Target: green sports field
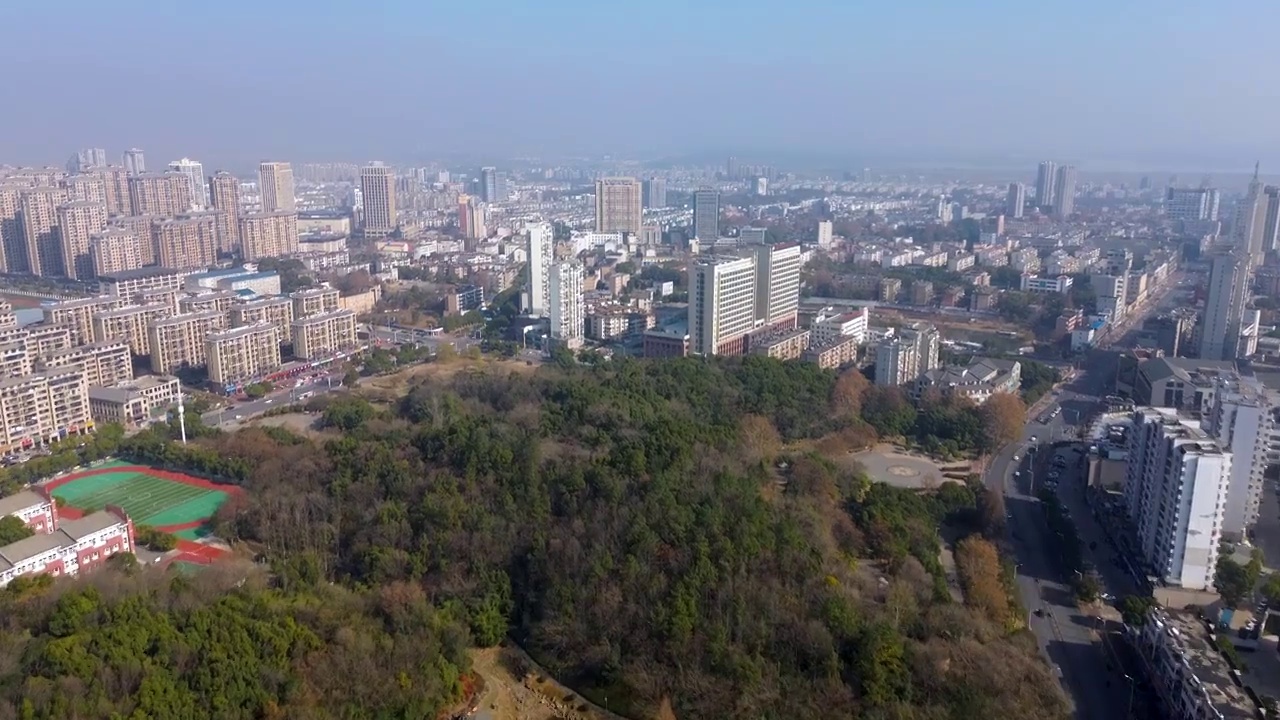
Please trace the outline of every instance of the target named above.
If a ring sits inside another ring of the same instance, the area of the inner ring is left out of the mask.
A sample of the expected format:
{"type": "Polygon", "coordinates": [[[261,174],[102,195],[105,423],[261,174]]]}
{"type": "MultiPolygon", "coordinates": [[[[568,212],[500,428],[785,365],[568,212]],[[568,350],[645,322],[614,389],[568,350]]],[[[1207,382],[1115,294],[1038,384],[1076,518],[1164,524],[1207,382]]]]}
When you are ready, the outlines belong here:
{"type": "Polygon", "coordinates": [[[194,525],[198,525],[210,518],[227,498],[227,493],[156,476],[134,466],[110,465],[51,482],[53,495],[70,507],[85,513],[95,512],[110,504],[122,507],[136,525],[147,525],[159,528],[172,528],[181,535],[196,535],[194,525]]]}

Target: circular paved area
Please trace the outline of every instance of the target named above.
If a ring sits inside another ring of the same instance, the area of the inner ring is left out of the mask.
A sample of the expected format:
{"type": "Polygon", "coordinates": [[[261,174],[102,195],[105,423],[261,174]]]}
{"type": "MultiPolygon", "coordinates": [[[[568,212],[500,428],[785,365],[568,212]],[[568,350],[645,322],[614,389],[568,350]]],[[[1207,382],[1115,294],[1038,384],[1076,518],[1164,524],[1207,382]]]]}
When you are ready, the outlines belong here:
{"type": "Polygon", "coordinates": [[[899,454],[885,449],[877,449],[857,453],[854,457],[866,470],[872,481],[882,481],[898,487],[911,488],[925,487],[927,481],[935,486],[944,481],[941,470],[932,462],[926,458],[899,454]]]}

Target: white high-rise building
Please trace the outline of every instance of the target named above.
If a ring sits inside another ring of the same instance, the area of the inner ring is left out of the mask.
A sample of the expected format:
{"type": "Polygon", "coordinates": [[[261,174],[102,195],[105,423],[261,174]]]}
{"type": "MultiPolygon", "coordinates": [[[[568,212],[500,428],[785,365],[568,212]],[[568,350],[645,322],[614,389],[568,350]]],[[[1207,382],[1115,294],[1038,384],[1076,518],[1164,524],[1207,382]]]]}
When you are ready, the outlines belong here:
{"type": "Polygon", "coordinates": [[[1248,263],[1241,255],[1234,252],[1220,252],[1212,257],[1208,293],[1205,309],[1201,319],[1201,336],[1199,358],[1209,360],[1236,360],[1241,335],[1247,289],[1248,263]]]}
{"type": "Polygon", "coordinates": [[[1245,253],[1251,266],[1258,266],[1263,263],[1265,252],[1269,249],[1264,242],[1268,204],[1259,177],[1259,168],[1255,164],[1255,172],[1244,198],[1237,208],[1234,226],[1233,239],[1239,252],[1245,253]]]}
{"type": "Polygon", "coordinates": [[[1052,161],[1044,161],[1039,164],[1036,185],[1036,206],[1045,207],[1051,205],[1054,200],[1057,176],[1057,164],[1052,161]]]}
{"type": "Polygon", "coordinates": [[[1165,207],[1166,216],[1172,220],[1195,221],[1210,221],[1218,219],[1219,205],[1219,191],[1212,188],[1177,188],[1171,187],[1166,190],[1165,207]]]}
{"type": "Polygon", "coordinates": [[[207,184],[201,163],[185,157],[179,160],[171,162],[167,168],[171,171],[179,172],[187,178],[191,203],[190,209],[196,211],[202,211],[208,208],[207,184]]]}
{"type": "Polygon", "coordinates": [[[1026,186],[1020,182],[1015,182],[1009,184],[1005,211],[1008,216],[1015,219],[1023,217],[1026,197],[1026,186]]]}
{"type": "Polygon", "coordinates": [[[1068,219],[1074,212],[1074,206],[1077,176],[1077,172],[1074,166],[1067,165],[1058,168],[1054,186],[1053,201],[1053,213],[1059,219],[1068,219]]]}
{"type": "Polygon", "coordinates": [[[738,355],[745,353],[747,336],[755,326],[756,282],[756,262],[754,257],[721,257],[698,258],[689,265],[689,333],[691,354],[708,356],[721,354],[738,355]]]}
{"type": "Polygon", "coordinates": [[[755,309],[757,325],[776,329],[797,327],[800,289],[800,246],[795,243],[781,243],[772,245],[764,244],[754,246],[756,258],[756,289],[755,309]]]}
{"type": "Polygon", "coordinates": [[[917,376],[915,372],[917,365],[916,347],[915,343],[900,337],[886,338],[876,346],[875,384],[882,386],[899,386],[914,381],[917,376]]]}
{"type": "Polygon", "coordinates": [[[261,212],[268,212],[282,211],[291,213],[296,211],[296,203],[295,186],[292,168],[290,162],[264,161],[259,164],[259,190],[261,198],[261,212]]]}
{"type": "Polygon", "coordinates": [[[123,163],[128,175],[133,176],[141,175],[146,172],[145,156],[143,150],[136,148],[132,148],[125,151],[123,155],[123,163]]]}
{"type": "Polygon", "coordinates": [[[1175,411],[1155,408],[1140,408],[1134,412],[1124,485],[1124,495],[1127,513],[1137,528],[1140,552],[1148,570],[1170,585],[1197,590],[1212,590],[1232,474],[1232,454],[1196,425],[1180,419],[1175,411]]]}
{"type": "Polygon", "coordinates": [[[577,350],[583,345],[585,330],[584,266],[578,261],[566,261],[553,264],[550,271],[549,282],[549,304],[550,336],[554,346],[577,350]]]}
{"type": "Polygon", "coordinates": [[[1222,532],[1225,537],[1234,541],[1241,540],[1258,519],[1264,472],[1280,445],[1276,420],[1277,409],[1268,390],[1253,378],[1231,378],[1219,376],[1215,381],[1214,394],[1202,421],[1206,432],[1232,453],[1234,459],[1227,497],[1222,532]]]}
{"type": "Polygon", "coordinates": [[[550,224],[544,222],[529,225],[526,229],[528,234],[528,246],[527,250],[529,279],[527,293],[526,310],[530,316],[539,317],[547,316],[549,307],[549,282],[550,268],[554,258],[554,234],[550,224]]]}
{"type": "Polygon", "coordinates": [[[833,244],[833,222],[825,220],[818,223],[817,242],[820,249],[829,249],[833,244]]]}

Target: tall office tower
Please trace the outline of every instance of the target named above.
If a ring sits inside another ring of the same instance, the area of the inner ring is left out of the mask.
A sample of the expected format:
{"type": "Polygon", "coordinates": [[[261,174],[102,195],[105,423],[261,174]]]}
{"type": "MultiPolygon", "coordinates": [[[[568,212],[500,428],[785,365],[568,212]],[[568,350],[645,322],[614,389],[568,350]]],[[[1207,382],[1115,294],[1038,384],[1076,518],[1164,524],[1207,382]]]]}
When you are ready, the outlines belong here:
{"type": "Polygon", "coordinates": [[[709,189],[702,189],[694,192],[693,231],[694,237],[706,243],[713,243],[719,236],[719,228],[720,196],[718,191],[709,189]]]}
{"type": "Polygon", "coordinates": [[[278,257],[294,254],[298,252],[297,214],[283,212],[247,214],[240,217],[239,230],[243,260],[253,262],[263,258],[278,257]]]}
{"type": "Polygon", "coordinates": [[[106,184],[104,179],[101,175],[94,173],[72,175],[65,179],[62,184],[66,190],[69,201],[90,202],[102,204],[105,208],[107,203],[106,194],[106,184]]]}
{"type": "Polygon", "coordinates": [[[584,269],[581,263],[573,260],[555,263],[551,266],[548,285],[549,295],[549,306],[548,310],[550,337],[555,346],[575,350],[582,346],[585,333],[584,286],[584,269]]]}
{"type": "Polygon", "coordinates": [[[360,178],[364,209],[363,218],[363,229],[365,237],[384,237],[393,233],[398,226],[397,219],[395,177],[391,168],[380,162],[375,162],[361,169],[360,178]]]}
{"type": "Polygon", "coordinates": [[[595,231],[600,232],[624,232],[638,235],[642,222],[642,192],[641,183],[634,178],[620,177],[598,179],[595,184],[595,231]]]}
{"type": "Polygon", "coordinates": [[[542,317],[548,315],[550,267],[554,260],[554,239],[553,230],[549,223],[535,223],[527,227],[528,237],[528,247],[527,251],[529,280],[527,293],[529,297],[524,307],[527,313],[535,317],[542,317]]]}
{"type": "Polygon", "coordinates": [[[61,188],[37,187],[24,190],[20,195],[20,205],[29,271],[32,275],[52,276],[61,275],[62,263],[61,243],[57,225],[57,207],[65,202],[67,193],[61,188]]]}
{"type": "Polygon", "coordinates": [[[834,240],[833,229],[833,225],[832,221],[826,220],[818,222],[817,241],[818,247],[825,250],[830,248],[833,244],[834,240]]]}
{"type": "Polygon", "coordinates": [[[1170,220],[1197,221],[1218,220],[1219,194],[1217,190],[1212,188],[1180,188],[1170,187],[1166,189],[1165,204],[1166,215],[1170,220]]]}
{"type": "Polygon", "coordinates": [[[20,213],[21,205],[20,201],[21,191],[26,188],[17,184],[7,184],[0,180],[0,272],[11,273],[25,273],[30,271],[26,253],[26,242],[20,213]]]}
{"type": "Polygon", "coordinates": [[[795,329],[798,324],[801,258],[800,247],[798,243],[782,243],[773,245],[762,244],[754,246],[756,269],[755,323],[759,327],[773,329],[795,329]]]}
{"type": "MultiPolygon", "coordinates": [[[[460,233],[465,240],[474,240],[483,239],[486,235],[484,207],[476,201],[474,197],[466,195],[458,195],[458,221],[460,233]]],[[[474,243],[467,243],[469,247],[474,247],[474,243]]]]}
{"type": "Polygon", "coordinates": [[[1202,321],[1199,358],[1209,360],[1234,360],[1237,356],[1237,345],[1241,334],[1247,288],[1248,262],[1238,253],[1222,251],[1212,256],[1208,293],[1202,321]]]}
{"type": "Polygon", "coordinates": [[[655,177],[644,181],[642,187],[643,203],[644,207],[652,209],[663,208],[667,207],[666,192],[666,179],[655,177]]]}
{"type": "MultiPolygon", "coordinates": [[[[89,253],[94,276],[129,271],[143,266],[139,238],[134,231],[117,228],[108,228],[91,236],[89,246],[89,253]]],[[[151,240],[147,237],[148,245],[151,240]]]]}
{"type": "Polygon", "coordinates": [[[218,250],[220,254],[232,254],[240,251],[241,245],[239,233],[239,218],[241,214],[241,191],[239,179],[225,171],[217,171],[209,180],[209,188],[212,208],[219,213],[218,226],[218,250]]]}
{"type": "Polygon", "coordinates": [[[499,202],[498,189],[498,175],[495,167],[485,167],[481,169],[480,190],[482,199],[487,203],[499,202]]]}
{"type": "Polygon", "coordinates": [[[262,212],[274,212],[278,211],[291,212],[296,212],[296,200],[293,173],[290,162],[264,161],[259,164],[259,190],[261,197],[262,212]]]}
{"type": "Polygon", "coordinates": [[[1261,242],[1263,252],[1274,251],[1280,251],[1280,187],[1272,186],[1266,186],[1264,190],[1265,209],[1263,230],[1261,242]]]}
{"type": "Polygon", "coordinates": [[[1267,201],[1263,196],[1262,187],[1259,177],[1259,167],[1256,163],[1254,175],[1244,198],[1237,208],[1233,231],[1233,239],[1238,250],[1246,254],[1247,261],[1254,266],[1262,265],[1264,257],[1264,235],[1266,223],[1267,201]]]}
{"type": "Polygon", "coordinates": [[[917,366],[916,345],[913,341],[900,337],[890,337],[877,344],[874,383],[881,386],[899,386],[914,381],[918,376],[916,372],[917,366]]]}
{"type": "Polygon", "coordinates": [[[123,164],[129,176],[135,176],[140,175],[146,172],[145,160],[143,150],[135,148],[124,151],[123,157],[123,164]]]}
{"type": "Polygon", "coordinates": [[[739,172],[739,164],[737,158],[731,155],[726,162],[726,178],[732,180],[737,179],[739,172]]]}
{"type": "Polygon", "coordinates": [[[1233,457],[1199,427],[1181,421],[1174,411],[1152,408],[1140,408],[1134,412],[1123,490],[1127,513],[1136,526],[1142,558],[1168,585],[1199,590],[1212,588],[1230,483],[1233,457]]]}
{"type": "Polygon", "coordinates": [[[746,338],[755,326],[756,266],[754,257],[722,257],[702,257],[689,264],[689,319],[690,353],[697,355],[742,355],[746,349],[746,338]]]}
{"type": "Polygon", "coordinates": [[[1024,184],[1019,182],[1009,183],[1005,214],[1012,218],[1022,218],[1024,214],[1026,188],[1024,184]]]}
{"type": "Polygon", "coordinates": [[[1221,532],[1230,541],[1242,541],[1258,519],[1265,470],[1268,466],[1268,441],[1277,429],[1277,410],[1266,388],[1251,377],[1247,378],[1218,376],[1215,380],[1215,392],[1204,417],[1203,427],[1208,434],[1216,439],[1221,447],[1231,452],[1233,460],[1221,532]]]}
{"type": "Polygon", "coordinates": [[[217,236],[216,219],[212,216],[204,215],[199,217],[169,218],[154,223],[153,228],[160,266],[172,269],[191,269],[206,268],[217,261],[217,236]]]}
{"type": "Polygon", "coordinates": [[[95,234],[105,230],[107,223],[106,205],[102,203],[83,201],[74,201],[57,207],[57,221],[61,243],[61,274],[69,278],[79,280],[87,280],[95,277],[90,252],[91,237],[95,234]]]}
{"type": "Polygon", "coordinates": [[[1055,194],[1057,175],[1057,164],[1052,161],[1044,161],[1039,164],[1036,185],[1036,205],[1042,208],[1050,206],[1055,198],[1055,194]]]}
{"type": "Polygon", "coordinates": [[[1077,172],[1074,166],[1066,165],[1058,168],[1054,186],[1053,205],[1055,218],[1066,220],[1074,213],[1074,207],[1077,177],[1077,172]]]}
{"type": "Polygon", "coordinates": [[[190,197],[190,207],[186,210],[202,211],[208,208],[208,200],[206,190],[206,180],[201,163],[185,157],[179,160],[171,162],[168,167],[169,171],[181,173],[187,180],[188,190],[190,197]]]}
{"type": "Polygon", "coordinates": [[[155,215],[170,217],[189,212],[192,203],[190,193],[189,176],[176,172],[146,173],[129,178],[129,187],[132,215],[155,215]]]}

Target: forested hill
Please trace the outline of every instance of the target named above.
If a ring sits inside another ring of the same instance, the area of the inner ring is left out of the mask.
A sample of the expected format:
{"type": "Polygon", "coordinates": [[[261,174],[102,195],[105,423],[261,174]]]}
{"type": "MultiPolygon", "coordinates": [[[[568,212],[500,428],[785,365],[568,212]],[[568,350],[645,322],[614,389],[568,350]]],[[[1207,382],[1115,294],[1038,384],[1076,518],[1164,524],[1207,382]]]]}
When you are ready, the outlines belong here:
{"type": "MultiPolygon", "coordinates": [[[[310,441],[276,429],[202,438],[192,450],[167,444],[159,431],[129,441],[130,451],[236,475],[248,491],[221,511],[217,531],[269,556],[279,588],[243,598],[244,588],[211,599],[209,623],[236,622],[217,613],[220,603],[312,606],[330,579],[376,598],[388,587],[422,589],[423,601],[407,634],[428,639],[403,681],[444,703],[461,667],[450,628],[460,621],[473,644],[490,645],[512,636],[570,686],[639,720],[652,717],[664,698],[682,720],[737,718],[1064,718],[1063,700],[1003,592],[1000,562],[979,534],[1003,518],[978,489],[952,484],[926,495],[888,488],[819,456],[876,434],[861,418],[882,413],[885,398],[857,375],[836,376],[813,366],[752,357],[742,360],[615,361],[594,367],[544,367],[532,376],[463,371],[447,382],[420,386],[390,408],[344,398],[325,409],[325,440],[310,441]],[[938,526],[976,535],[957,556],[968,602],[951,601],[939,559],[938,526]]],[[[269,701],[287,717],[314,700],[306,654],[320,652],[354,664],[350,681],[335,674],[333,693],[348,692],[367,656],[347,651],[342,634],[304,617],[262,660],[269,673],[235,676],[255,691],[238,696],[243,711],[190,717],[257,718],[269,701]]],[[[105,609],[85,613],[83,643],[99,666],[2,663],[4,700],[17,707],[24,697],[17,674],[37,670],[42,682],[94,682],[95,674],[156,652],[156,645],[131,639],[128,652],[104,653],[100,637],[105,609]]],[[[180,663],[171,674],[174,685],[202,691],[234,669],[222,666],[196,671],[180,663]]],[[[938,415],[978,423],[971,433],[999,434],[1000,428],[973,409],[940,402],[938,415]]],[[[394,694],[369,698],[368,712],[314,717],[403,717],[394,694]]],[[[11,625],[3,644],[30,658],[33,647],[60,642],[50,630],[21,640],[11,625]]],[[[138,700],[139,686],[117,681],[101,692],[117,708],[138,700]]],[[[389,633],[392,620],[370,599],[354,616],[389,633]]],[[[183,609],[161,606],[139,623],[183,624],[183,609]]],[[[33,717],[60,717],[39,699],[33,717]]]]}

